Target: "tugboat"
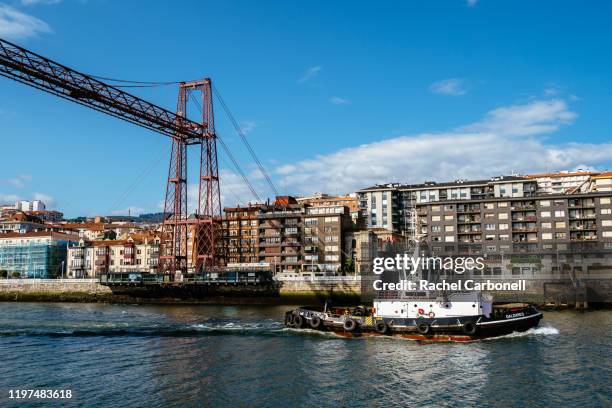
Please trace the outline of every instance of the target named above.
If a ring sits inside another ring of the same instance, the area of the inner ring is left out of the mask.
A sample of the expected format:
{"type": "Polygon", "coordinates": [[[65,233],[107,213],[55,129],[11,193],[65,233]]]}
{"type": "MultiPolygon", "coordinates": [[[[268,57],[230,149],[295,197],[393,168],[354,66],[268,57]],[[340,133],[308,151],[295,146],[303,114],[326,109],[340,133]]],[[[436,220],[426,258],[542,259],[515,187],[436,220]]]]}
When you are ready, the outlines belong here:
{"type": "Polygon", "coordinates": [[[491,298],[479,292],[455,292],[448,295],[426,299],[422,296],[406,297],[390,300],[375,300],[371,308],[363,306],[344,308],[311,307],[305,306],[290,310],[285,314],[285,326],[300,329],[308,328],[332,332],[346,337],[375,336],[393,336],[407,338],[413,340],[440,341],[469,341],[506,335],[511,333],[524,331],[537,326],[543,314],[533,306],[525,303],[494,304],[491,298]]]}
{"type": "Polygon", "coordinates": [[[398,299],[382,300],[375,300],[371,308],[360,306],[349,308],[301,307],[286,312],[285,323],[288,327],[302,329],[306,328],[332,332],[342,336],[352,337],[369,336],[395,336],[414,340],[437,341],[469,341],[499,336],[524,331],[537,326],[543,315],[532,305],[521,303],[493,304],[492,298],[480,292],[454,292],[448,295],[426,298],[422,295],[404,296],[398,299]]]}
{"type": "MultiPolygon", "coordinates": [[[[537,326],[543,315],[534,305],[523,303],[494,304],[491,296],[478,291],[452,292],[431,292],[379,291],[379,298],[374,300],[372,308],[364,306],[333,308],[326,303],[324,307],[301,307],[285,312],[285,325],[292,328],[303,329],[307,328],[332,332],[342,336],[352,337],[369,336],[392,336],[424,341],[469,341],[505,335],[515,332],[526,331],[537,326]]],[[[411,241],[414,252],[413,259],[419,259],[421,244],[420,237],[411,241]]],[[[413,279],[418,279],[424,273],[418,265],[411,273],[413,279]]],[[[404,281],[408,278],[406,270],[400,271],[404,281]]]]}

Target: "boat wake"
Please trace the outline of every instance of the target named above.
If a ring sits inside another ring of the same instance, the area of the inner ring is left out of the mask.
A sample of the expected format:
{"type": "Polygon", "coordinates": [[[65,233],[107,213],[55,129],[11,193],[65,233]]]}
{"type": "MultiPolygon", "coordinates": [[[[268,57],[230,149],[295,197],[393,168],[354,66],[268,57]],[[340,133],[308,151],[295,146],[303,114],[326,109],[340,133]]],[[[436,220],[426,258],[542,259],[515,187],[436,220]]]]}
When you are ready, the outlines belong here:
{"type": "Polygon", "coordinates": [[[505,335],[483,339],[487,341],[511,338],[516,338],[534,336],[548,336],[561,334],[559,330],[551,326],[542,326],[540,327],[535,327],[523,332],[515,332],[505,335]]]}
{"type": "Polygon", "coordinates": [[[178,325],[127,326],[123,325],[101,327],[94,325],[87,327],[26,328],[0,329],[0,336],[11,337],[15,336],[46,337],[118,337],[122,336],[133,337],[201,337],[219,335],[274,335],[275,331],[281,331],[284,325],[278,321],[258,323],[240,322],[209,323],[178,325]]]}

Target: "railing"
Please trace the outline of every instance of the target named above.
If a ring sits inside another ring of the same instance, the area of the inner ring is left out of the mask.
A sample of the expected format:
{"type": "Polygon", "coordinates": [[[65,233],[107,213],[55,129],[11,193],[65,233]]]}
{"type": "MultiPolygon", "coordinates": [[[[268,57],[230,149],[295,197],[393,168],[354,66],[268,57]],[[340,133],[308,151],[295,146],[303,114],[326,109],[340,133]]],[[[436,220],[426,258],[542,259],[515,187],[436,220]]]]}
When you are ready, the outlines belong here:
{"type": "Polygon", "coordinates": [[[273,279],[280,282],[289,281],[301,281],[299,282],[308,281],[335,282],[352,282],[361,281],[361,275],[339,276],[313,276],[315,275],[306,276],[302,275],[298,276],[280,276],[276,275],[273,279]]]}
{"type": "Polygon", "coordinates": [[[53,279],[31,278],[0,278],[0,285],[5,284],[13,284],[17,282],[25,284],[46,284],[69,283],[97,283],[99,279],[83,278],[63,278],[53,279]]]}

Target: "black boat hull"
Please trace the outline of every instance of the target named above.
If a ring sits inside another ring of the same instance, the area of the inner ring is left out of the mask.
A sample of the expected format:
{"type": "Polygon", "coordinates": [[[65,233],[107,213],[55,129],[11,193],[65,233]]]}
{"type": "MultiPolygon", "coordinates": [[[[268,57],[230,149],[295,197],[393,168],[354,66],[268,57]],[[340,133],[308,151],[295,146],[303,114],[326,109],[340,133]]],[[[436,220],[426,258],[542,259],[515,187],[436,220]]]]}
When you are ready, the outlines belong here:
{"type": "Polygon", "coordinates": [[[523,332],[538,326],[543,316],[534,306],[527,306],[522,308],[502,311],[488,317],[483,315],[439,318],[420,317],[415,319],[387,318],[375,316],[358,316],[322,317],[321,313],[308,308],[299,308],[287,312],[285,322],[288,327],[299,329],[313,329],[331,332],[347,337],[387,336],[400,337],[414,340],[435,341],[470,341],[506,335],[516,332],[523,332]],[[353,320],[355,323],[346,324],[347,320],[353,320]]]}

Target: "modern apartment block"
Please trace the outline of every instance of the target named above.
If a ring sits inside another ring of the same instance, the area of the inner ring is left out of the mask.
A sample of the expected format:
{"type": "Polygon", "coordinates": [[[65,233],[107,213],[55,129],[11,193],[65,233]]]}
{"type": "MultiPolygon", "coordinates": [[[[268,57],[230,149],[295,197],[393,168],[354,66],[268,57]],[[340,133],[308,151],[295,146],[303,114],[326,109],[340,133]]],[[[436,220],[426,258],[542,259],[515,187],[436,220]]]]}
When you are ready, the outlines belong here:
{"type": "Polygon", "coordinates": [[[365,213],[360,209],[358,195],[355,193],[339,196],[335,196],[323,193],[316,193],[312,196],[304,197],[297,197],[296,200],[299,203],[317,207],[323,207],[340,206],[347,207],[355,228],[360,228],[365,226],[365,213]]]}
{"type": "Polygon", "coordinates": [[[74,278],[97,278],[101,273],[112,272],[156,272],[158,263],[160,238],[152,234],[134,234],[123,240],[107,240],[87,241],[82,238],[75,244],[68,248],[67,265],[67,277],[74,278]]]}
{"type": "Polygon", "coordinates": [[[20,233],[10,232],[0,235],[0,270],[8,272],[8,277],[35,278],[49,278],[60,276],[64,273],[67,247],[78,240],[77,236],[53,232],[39,231],[35,232],[20,233]]]}
{"type": "Polygon", "coordinates": [[[417,206],[424,203],[439,202],[451,200],[469,200],[499,197],[522,197],[535,195],[537,188],[537,181],[515,176],[503,176],[486,180],[472,181],[462,180],[446,183],[427,182],[423,184],[413,185],[390,184],[371,187],[359,191],[359,204],[367,215],[367,228],[381,228],[410,237],[416,236],[417,206]]]}
{"type": "Polygon", "coordinates": [[[313,206],[303,203],[299,203],[292,197],[277,197],[274,203],[251,205],[247,207],[224,208],[225,216],[223,222],[223,235],[225,240],[229,267],[252,264],[268,265],[275,273],[326,272],[334,272],[340,268],[345,257],[342,252],[343,233],[352,228],[351,216],[348,207],[340,205],[322,206],[313,206]]]}
{"type": "Polygon", "coordinates": [[[549,273],[568,266],[575,271],[586,273],[603,268],[610,268],[610,256],[612,252],[612,192],[594,192],[574,194],[549,194],[525,197],[493,197],[466,201],[458,200],[417,204],[419,232],[435,256],[483,256],[500,273],[524,274],[522,268],[532,274],[541,269],[549,273]]]}

